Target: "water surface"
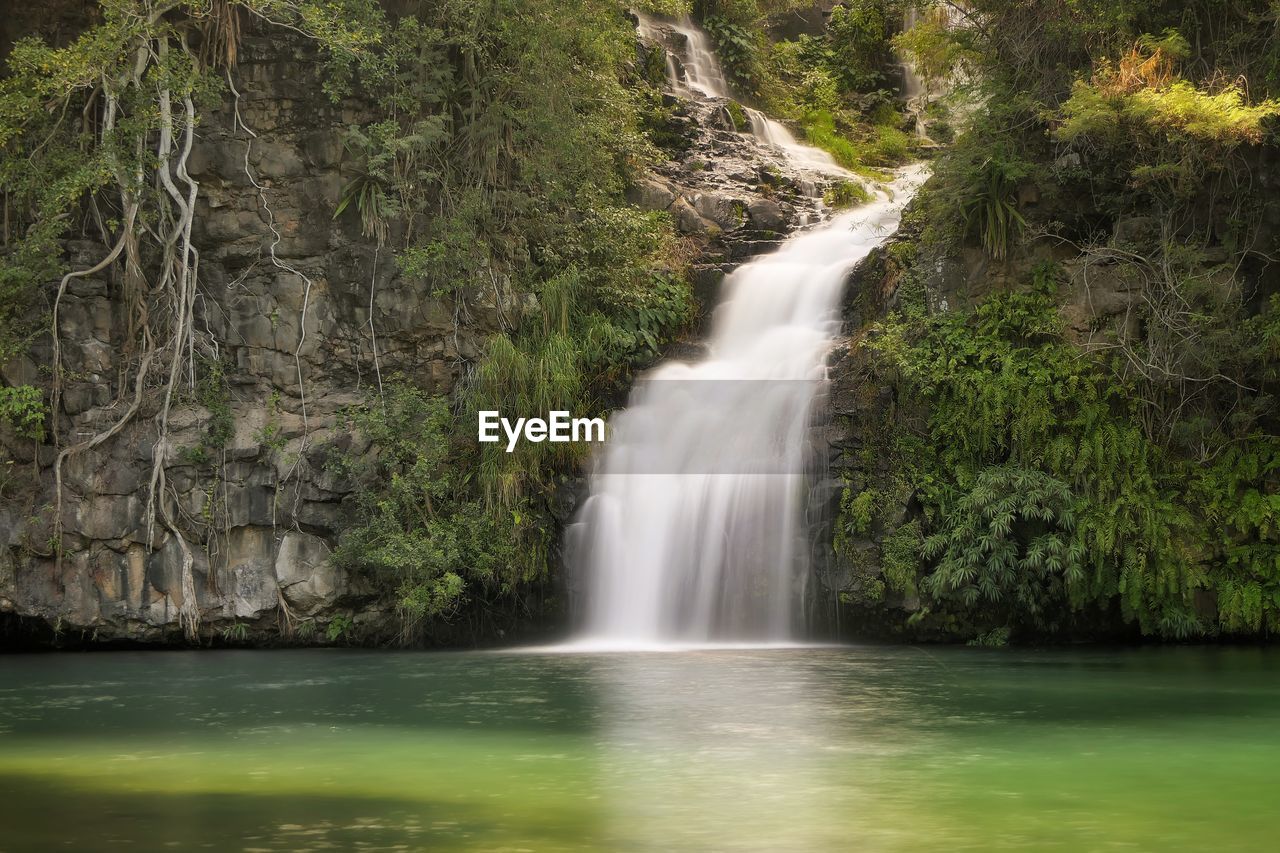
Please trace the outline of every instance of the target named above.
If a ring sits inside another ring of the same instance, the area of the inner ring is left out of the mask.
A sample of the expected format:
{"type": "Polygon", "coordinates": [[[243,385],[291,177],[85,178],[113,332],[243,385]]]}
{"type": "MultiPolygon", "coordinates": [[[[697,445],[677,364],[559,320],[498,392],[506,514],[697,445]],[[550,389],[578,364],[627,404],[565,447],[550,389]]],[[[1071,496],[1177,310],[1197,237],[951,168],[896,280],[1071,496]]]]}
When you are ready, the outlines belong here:
{"type": "Polygon", "coordinates": [[[1037,652],[901,648],[826,648],[619,654],[366,653],[350,651],[107,653],[0,657],[0,849],[433,850],[1152,850],[1264,850],[1280,833],[1280,652],[1256,649],[1173,649],[1037,652]]]}

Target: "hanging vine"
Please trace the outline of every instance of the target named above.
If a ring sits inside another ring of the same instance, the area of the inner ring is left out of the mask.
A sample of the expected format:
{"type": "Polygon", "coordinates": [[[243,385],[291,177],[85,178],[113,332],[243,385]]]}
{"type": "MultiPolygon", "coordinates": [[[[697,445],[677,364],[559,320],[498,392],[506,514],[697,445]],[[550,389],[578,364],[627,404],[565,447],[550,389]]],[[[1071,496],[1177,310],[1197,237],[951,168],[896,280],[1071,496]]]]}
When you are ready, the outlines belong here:
{"type": "MultiPolygon", "coordinates": [[[[201,619],[196,597],[193,547],[181,528],[177,498],[166,479],[171,409],[184,394],[196,392],[196,358],[217,359],[217,341],[201,342],[195,331],[200,255],[191,237],[201,188],[188,169],[201,109],[220,98],[223,78],[230,84],[247,16],[315,38],[343,68],[376,40],[381,14],[369,0],[326,3],[279,0],[101,0],[100,19],[67,46],[53,48],[35,39],[20,40],[11,50],[8,75],[0,80],[0,176],[4,215],[0,227],[0,358],[19,353],[38,331],[21,323],[42,282],[59,279],[46,320],[51,346],[51,435],[56,448],[50,551],[62,567],[66,463],[116,437],[143,413],[155,428],[146,491],[144,526],[148,548],[157,545],[157,524],[175,541],[181,554],[180,626],[189,639],[198,637],[201,619]],[[73,280],[105,276],[123,313],[120,368],[111,421],[92,435],[70,442],[62,412],[67,375],[63,349],[63,302],[73,280]],[[56,270],[68,238],[98,242],[103,247],[100,259],[69,270],[56,270]]],[[[272,223],[271,258],[278,267],[298,273],[275,258],[280,235],[272,223]]],[[[296,354],[304,414],[306,402],[300,356],[296,354]]],[[[250,176],[269,215],[264,189],[250,176]]]]}

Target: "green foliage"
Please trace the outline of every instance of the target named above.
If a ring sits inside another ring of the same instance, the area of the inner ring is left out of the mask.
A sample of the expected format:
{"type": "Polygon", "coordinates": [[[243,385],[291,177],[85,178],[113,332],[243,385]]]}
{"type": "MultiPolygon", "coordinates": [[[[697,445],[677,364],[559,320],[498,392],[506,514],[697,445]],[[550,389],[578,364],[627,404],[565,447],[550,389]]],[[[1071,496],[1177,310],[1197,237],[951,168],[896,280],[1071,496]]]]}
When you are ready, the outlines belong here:
{"type": "Polygon", "coordinates": [[[735,128],[742,129],[746,129],[750,127],[750,120],[743,107],[735,101],[729,100],[725,106],[733,122],[735,128]]]}
{"type": "Polygon", "coordinates": [[[0,424],[9,427],[17,436],[37,442],[44,440],[44,427],[47,414],[42,393],[38,388],[27,385],[12,387],[0,386],[0,424]]]}
{"type": "MultiPolygon", "coordinates": [[[[0,363],[23,350],[35,327],[28,313],[36,287],[61,274],[61,241],[80,221],[74,214],[88,198],[132,175],[132,191],[162,193],[162,189],[143,186],[138,173],[154,154],[143,155],[144,141],[160,127],[161,119],[154,93],[163,87],[178,99],[188,95],[203,100],[213,87],[199,72],[192,57],[178,51],[148,67],[149,92],[129,80],[138,46],[168,37],[174,26],[166,20],[153,20],[139,0],[102,0],[101,21],[64,47],[53,48],[32,37],[15,42],[7,58],[7,72],[0,80],[0,188],[4,197],[0,258],[0,363]],[[112,125],[99,131],[92,123],[98,113],[90,107],[94,100],[116,104],[112,125]]],[[[119,214],[104,200],[105,219],[119,214]]],[[[119,224],[110,220],[108,230],[119,224]]]]}
{"type": "Polygon", "coordinates": [[[703,19],[703,26],[711,39],[722,67],[729,79],[739,91],[754,95],[758,92],[762,46],[760,36],[747,27],[718,15],[710,15],[703,19]]]}
{"type": "Polygon", "coordinates": [[[184,461],[194,465],[206,464],[225,447],[234,435],[235,424],[230,404],[230,396],[225,373],[226,367],[223,362],[213,359],[199,358],[200,373],[196,388],[195,402],[207,410],[209,418],[200,444],[183,450],[184,461]]]}
{"type": "MultiPolygon", "coordinates": [[[[143,259],[158,247],[150,244],[158,222],[169,222],[172,200],[160,176],[174,171],[180,154],[160,151],[158,140],[182,137],[182,124],[219,102],[226,66],[234,64],[236,33],[217,32],[216,22],[230,20],[232,9],[213,16],[209,0],[181,0],[160,4],[138,0],[98,0],[82,33],[58,48],[29,37],[12,44],[0,82],[0,182],[4,211],[0,229],[0,363],[21,352],[44,319],[35,308],[34,293],[65,272],[62,240],[73,236],[101,242],[99,257],[107,257],[112,246],[124,247],[106,274],[123,279],[122,300],[136,309],[125,319],[131,333],[146,322],[145,289],[143,259]],[[204,44],[200,57],[191,44],[204,44]]],[[[333,67],[327,78],[340,96],[357,67],[371,76],[386,68],[379,50],[387,20],[373,0],[228,0],[244,17],[257,17],[314,38],[333,67]]],[[[173,240],[159,249],[171,252],[173,240]]]]}
{"type": "Polygon", "coordinates": [[[994,628],[968,641],[967,645],[974,647],[1000,648],[1008,645],[1010,637],[1010,629],[1006,626],[994,628]]]}
{"type": "Polygon", "coordinates": [[[1120,616],[1148,634],[1175,638],[1216,633],[1264,634],[1275,629],[1280,590],[1274,389],[1280,357],[1266,265],[1251,254],[1276,206],[1257,186],[1273,145],[1280,55],[1270,35],[1278,14],[1267,4],[1246,4],[1227,15],[1217,5],[977,0],[964,5],[965,26],[951,26],[936,12],[895,40],[927,82],[950,76],[972,107],[963,136],[935,162],[934,177],[903,223],[922,238],[891,257],[902,268],[898,294],[907,315],[886,325],[871,345],[895,377],[901,409],[893,450],[895,475],[908,478],[922,512],[916,522],[927,545],[904,573],[889,572],[889,540],[881,547],[887,589],[905,575],[925,599],[916,623],[961,624],[965,630],[1054,630],[1120,616]],[[990,294],[967,309],[930,316],[925,264],[967,243],[1025,270],[1023,249],[1078,250],[1072,269],[1100,270],[1134,297],[1122,323],[1099,313],[1089,329],[1063,329],[1053,269],[1042,268],[1016,292],[990,294]]]}
{"type": "Polygon", "coordinates": [[[326,638],[329,643],[337,643],[349,639],[353,628],[353,620],[348,616],[341,614],[335,616],[331,619],[326,627],[326,638]]]}
{"type": "Polygon", "coordinates": [[[1196,589],[1208,588],[1217,592],[1221,630],[1254,630],[1274,617],[1280,570],[1274,489],[1280,443],[1250,426],[1234,440],[1219,432],[1211,441],[1230,448],[1206,464],[1180,455],[1145,432],[1141,402],[1105,363],[1085,356],[1063,338],[1049,269],[1031,292],[991,296],[972,310],[890,323],[872,346],[897,372],[906,404],[928,414],[920,436],[899,436],[898,458],[925,510],[927,572],[920,585],[938,607],[999,603],[1002,622],[1052,628],[1066,606],[1105,608],[1115,604],[1147,633],[1181,637],[1213,628],[1200,622],[1191,607],[1196,589]]]}
{"type": "Polygon", "coordinates": [[[631,5],[639,11],[655,15],[677,18],[691,14],[693,5],[692,0],[642,0],[631,5]]]}
{"type": "Polygon", "coordinates": [[[518,512],[503,516],[490,513],[471,495],[466,451],[454,443],[454,418],[443,398],[430,397],[403,383],[394,383],[385,400],[350,411],[350,427],[366,435],[378,452],[358,459],[337,456],[330,463],[332,470],[360,484],[355,498],[357,523],[345,532],[333,557],[338,564],[377,580],[396,591],[398,602],[410,625],[425,619],[449,619],[471,596],[487,592],[510,592],[522,579],[518,550],[521,524],[518,512]]]}
{"type": "MultiPolygon", "coordinates": [[[[628,87],[623,75],[635,57],[634,33],[611,2],[569,3],[565,0],[498,0],[492,4],[435,3],[417,20],[384,26],[379,40],[381,60],[352,66],[364,90],[380,102],[385,117],[347,132],[353,174],[335,216],[359,209],[365,234],[392,242],[402,272],[440,297],[464,304],[479,297],[496,304],[503,330],[489,341],[462,409],[543,412],[553,407],[582,412],[595,408],[593,395],[637,363],[650,359],[692,315],[689,285],[668,260],[675,245],[669,220],[662,214],[640,212],[622,202],[622,191],[637,166],[655,155],[641,128],[663,124],[643,85],[628,87]],[[403,240],[390,241],[390,220],[403,222],[403,240]]],[[[475,488],[490,507],[515,512],[577,458],[562,445],[544,444],[513,454],[484,452],[475,488]]],[[[414,610],[434,613],[459,594],[453,581],[441,575],[439,594],[415,598],[414,610]]]]}
{"type": "Polygon", "coordinates": [[[695,5],[734,89],[772,114],[796,123],[809,143],[830,153],[843,165],[858,172],[868,167],[896,166],[909,159],[915,142],[897,126],[901,123],[890,92],[883,90],[884,69],[893,64],[889,38],[890,22],[900,15],[898,4],[884,0],[861,0],[836,6],[821,36],[805,35],[794,41],[771,41],[767,33],[768,20],[780,18],[798,4],[790,2],[758,3],[751,0],[705,0],[695,5]]]}
{"type": "Polygon", "coordinates": [[[978,238],[984,249],[995,259],[1003,260],[1025,224],[1016,204],[1016,187],[1017,169],[1009,164],[988,158],[979,167],[961,201],[966,228],[970,235],[978,238]]]}
{"type": "Polygon", "coordinates": [[[900,165],[909,158],[911,151],[910,138],[898,128],[887,126],[860,126],[844,131],[839,128],[832,114],[823,110],[816,110],[805,115],[801,125],[807,141],[831,154],[838,163],[854,171],[864,172],[869,168],[890,167],[900,165]]]}
{"type": "Polygon", "coordinates": [[[920,519],[912,519],[895,527],[881,545],[881,560],[883,576],[888,587],[898,593],[908,596],[918,595],[917,581],[922,563],[924,543],[920,519]]]}
{"type": "Polygon", "coordinates": [[[1027,222],[1017,203],[1018,187],[1024,183],[1035,184],[1040,175],[1039,169],[1017,142],[1010,142],[1003,129],[1009,124],[1025,120],[1018,105],[1005,105],[1004,109],[992,106],[987,115],[943,155],[935,167],[934,176],[927,191],[918,202],[924,224],[924,241],[948,246],[965,242],[976,244],[998,261],[1006,259],[1018,244],[1027,222]]]}
{"type": "Polygon", "coordinates": [[[1242,81],[1222,82],[1215,79],[1200,85],[1179,76],[1175,62],[1187,56],[1190,48],[1179,34],[1171,30],[1158,40],[1147,36],[1117,62],[1101,61],[1089,81],[1077,80],[1062,108],[1056,137],[1093,156],[1106,159],[1117,181],[1125,178],[1163,203],[1190,202],[1200,191],[1206,176],[1223,169],[1233,148],[1262,141],[1267,122],[1280,114],[1280,102],[1269,99],[1250,105],[1242,81]]]}
{"type": "Polygon", "coordinates": [[[877,507],[879,496],[875,490],[865,490],[855,493],[850,489],[846,488],[842,494],[840,509],[841,515],[845,522],[844,527],[851,533],[861,536],[865,536],[870,533],[872,524],[874,511],[877,507]]]}
{"type": "Polygon", "coordinates": [[[1051,617],[1065,604],[1067,587],[1083,582],[1083,545],[1074,535],[1074,498],[1066,484],[1042,472],[1010,465],[994,465],[981,470],[970,489],[944,510],[940,529],[925,540],[921,555],[936,562],[933,572],[926,577],[923,586],[937,602],[954,599],[967,608],[1003,613],[1012,618],[1029,619],[1039,627],[1046,627],[1046,611],[1051,617]]]}
{"type": "Polygon", "coordinates": [[[823,197],[824,203],[829,207],[836,209],[850,207],[869,202],[872,196],[869,190],[861,183],[852,181],[840,181],[827,190],[823,197]]]}
{"type": "Polygon", "coordinates": [[[910,60],[917,75],[923,82],[926,89],[932,89],[947,81],[957,79],[972,67],[974,58],[967,46],[957,35],[944,6],[935,6],[926,10],[911,28],[894,36],[891,43],[895,51],[910,60]]]}
{"type": "Polygon", "coordinates": [[[273,391],[269,399],[266,411],[267,416],[263,427],[255,433],[255,438],[268,452],[276,452],[282,450],[287,443],[279,418],[281,407],[281,397],[279,391],[273,391]]]}
{"type": "Polygon", "coordinates": [[[247,641],[249,637],[249,626],[245,623],[236,621],[223,628],[222,633],[223,642],[234,643],[243,643],[247,641]]]}
{"type": "MultiPolygon", "coordinates": [[[[352,203],[360,214],[363,237],[375,237],[379,246],[385,244],[389,230],[389,219],[397,213],[389,198],[385,179],[380,173],[375,160],[391,156],[389,152],[375,148],[370,139],[355,128],[348,140],[348,151],[352,145],[361,145],[369,150],[365,164],[358,174],[349,181],[342,191],[339,202],[334,211],[332,219],[338,219],[352,203]]],[[[398,145],[402,140],[395,140],[398,145]]]]}
{"type": "Polygon", "coordinates": [[[1264,132],[1264,121],[1280,113],[1280,104],[1272,100],[1249,106],[1239,84],[1228,85],[1215,94],[1199,89],[1186,80],[1177,80],[1157,88],[1142,88],[1132,92],[1110,92],[1097,84],[1078,82],[1070,98],[1063,106],[1064,120],[1058,131],[1059,138],[1071,142],[1087,139],[1116,145],[1131,144],[1136,134],[1148,138],[1163,134],[1172,134],[1192,141],[1227,147],[1260,140],[1264,132]]]}
{"type": "MultiPolygon", "coordinates": [[[[480,365],[467,403],[470,414],[480,410],[539,413],[555,410],[594,412],[600,408],[595,394],[625,377],[630,365],[648,363],[693,316],[690,286],[682,275],[658,268],[659,258],[669,251],[667,224],[662,217],[619,207],[601,209],[585,215],[584,228],[589,236],[574,264],[540,286],[539,316],[524,324],[518,334],[494,336],[480,365]]],[[[485,445],[479,467],[480,482],[489,504],[512,509],[554,479],[555,472],[579,461],[587,447],[580,444],[522,443],[513,454],[496,445],[485,445]]]]}
{"type": "Polygon", "coordinates": [[[901,10],[897,4],[880,0],[850,0],[837,6],[831,11],[826,36],[830,53],[824,64],[833,71],[843,89],[850,91],[869,91],[879,86],[884,80],[883,70],[892,63],[889,38],[891,29],[890,21],[900,18],[901,10]]]}

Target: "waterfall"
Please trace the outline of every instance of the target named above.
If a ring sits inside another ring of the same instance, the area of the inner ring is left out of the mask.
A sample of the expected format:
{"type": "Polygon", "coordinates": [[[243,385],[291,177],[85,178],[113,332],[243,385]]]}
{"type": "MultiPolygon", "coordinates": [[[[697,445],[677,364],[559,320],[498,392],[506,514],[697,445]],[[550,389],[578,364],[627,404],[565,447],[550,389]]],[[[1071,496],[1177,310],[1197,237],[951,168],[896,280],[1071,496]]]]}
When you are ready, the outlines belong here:
{"type": "MultiPolygon", "coordinates": [[[[666,73],[673,90],[679,94],[693,98],[730,98],[730,88],[707,34],[686,16],[678,20],[659,22],[642,14],[637,14],[639,34],[649,41],[663,45],[666,51],[666,73]]],[[[766,144],[776,147],[797,167],[830,175],[849,175],[827,152],[800,143],[786,126],[757,109],[743,105],[743,109],[749,119],[749,128],[743,128],[766,144]]]]}
{"type": "MultiPolygon", "coordinates": [[[[914,127],[917,138],[927,141],[927,119],[925,109],[929,99],[927,86],[919,74],[914,63],[909,58],[900,57],[899,62],[902,73],[903,82],[902,93],[905,100],[907,112],[915,118],[914,127]]],[[[921,19],[920,12],[915,5],[909,4],[904,8],[903,31],[907,32],[917,25],[921,19]]]]}
{"type": "Polygon", "coordinates": [[[724,299],[714,312],[706,360],[660,364],[633,392],[628,407],[614,418],[612,437],[591,478],[591,492],[569,534],[569,550],[583,575],[588,605],[582,643],[600,647],[635,647],[732,642],[787,643],[803,637],[802,608],[809,571],[803,516],[807,495],[807,439],[814,401],[823,388],[826,355],[839,329],[839,306],[849,271],[891,233],[922,171],[907,169],[880,199],[790,239],[778,251],[739,268],[724,281],[724,299]]]}
{"type": "Polygon", "coordinates": [[[677,21],[660,24],[647,16],[637,13],[639,22],[638,31],[642,37],[667,47],[667,70],[670,83],[677,92],[685,95],[718,98],[729,98],[729,86],[706,33],[694,24],[687,16],[677,21]],[[683,43],[679,45],[669,45],[663,29],[669,30],[683,43]],[[680,55],[683,75],[678,70],[672,57],[677,51],[680,55]]]}
{"type": "MultiPolygon", "coordinates": [[[[587,606],[580,646],[588,648],[647,648],[730,643],[783,644],[802,640],[809,550],[804,520],[813,465],[809,440],[816,399],[824,392],[826,357],[841,325],[839,308],[849,272],[896,228],[902,208],[923,175],[923,169],[907,169],[872,202],[788,239],[779,249],[737,269],[723,281],[721,302],[713,312],[705,359],[694,361],[667,361],[634,387],[627,407],[614,417],[612,437],[592,470],[589,495],[566,534],[566,557],[582,580],[587,606]]],[[[723,97],[724,79],[703,35],[689,22],[664,25],[684,35],[683,81],[673,69],[672,85],[696,100],[723,97]]],[[[750,114],[756,135],[778,147],[794,169],[821,167],[844,174],[825,155],[796,141],[783,126],[754,110],[750,114]]],[[[642,35],[654,36],[653,24],[641,18],[642,35]]]]}
{"type": "MultiPolygon", "coordinates": [[[[913,62],[905,58],[900,58],[900,64],[903,74],[903,96],[908,102],[917,101],[926,94],[926,86],[917,71],[913,62]]],[[[919,9],[914,5],[906,5],[903,14],[903,32],[908,32],[920,22],[921,18],[919,9]]]]}
{"type": "Polygon", "coordinates": [[[804,168],[835,175],[845,175],[850,174],[837,164],[830,154],[820,149],[804,145],[798,141],[786,126],[755,109],[743,107],[749,118],[752,133],[763,141],[782,150],[791,162],[804,168]]]}

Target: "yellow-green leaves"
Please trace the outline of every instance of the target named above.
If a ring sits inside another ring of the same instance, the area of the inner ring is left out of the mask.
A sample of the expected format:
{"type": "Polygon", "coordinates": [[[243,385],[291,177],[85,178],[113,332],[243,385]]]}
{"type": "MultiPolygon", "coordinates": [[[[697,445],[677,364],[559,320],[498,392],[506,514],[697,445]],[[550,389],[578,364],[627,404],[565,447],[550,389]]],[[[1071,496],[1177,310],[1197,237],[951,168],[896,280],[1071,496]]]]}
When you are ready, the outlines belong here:
{"type": "Polygon", "coordinates": [[[1062,109],[1063,119],[1057,130],[1058,139],[1069,142],[1085,139],[1122,145],[1138,134],[1151,133],[1177,134],[1198,142],[1229,148],[1242,144],[1260,142],[1264,136],[1266,119],[1280,115],[1280,102],[1270,99],[1254,105],[1248,104],[1240,84],[1231,84],[1214,93],[1198,88],[1186,80],[1177,80],[1159,88],[1145,87],[1132,91],[1116,91],[1095,83],[1077,82],[1062,109]]]}
{"type": "Polygon", "coordinates": [[[1133,95],[1134,114],[1151,126],[1171,132],[1181,132],[1194,139],[1229,147],[1244,143],[1260,142],[1264,134],[1264,120],[1280,114],[1280,102],[1267,100],[1255,105],[1247,105],[1244,93],[1238,84],[1229,85],[1215,94],[1198,89],[1184,79],[1160,90],[1142,90],[1133,95]]]}

